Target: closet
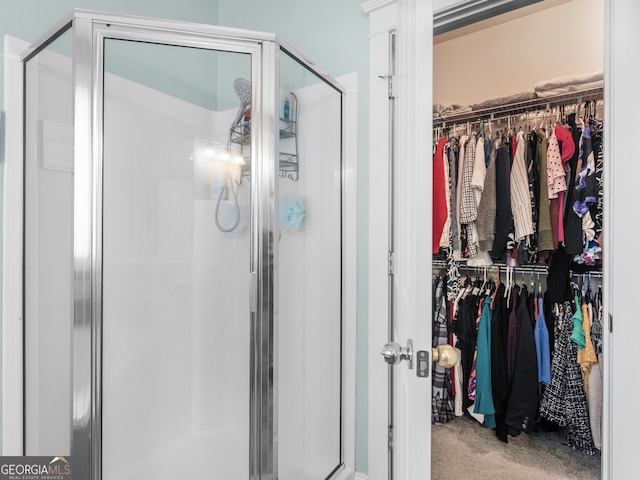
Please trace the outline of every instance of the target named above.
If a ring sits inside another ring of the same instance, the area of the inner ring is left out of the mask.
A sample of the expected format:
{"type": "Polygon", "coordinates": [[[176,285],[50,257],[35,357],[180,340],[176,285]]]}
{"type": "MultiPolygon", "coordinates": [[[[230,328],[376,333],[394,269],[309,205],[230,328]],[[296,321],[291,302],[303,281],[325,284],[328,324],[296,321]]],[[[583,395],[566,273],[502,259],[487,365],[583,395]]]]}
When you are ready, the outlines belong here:
{"type": "MultiPolygon", "coordinates": [[[[434,45],[433,143],[432,334],[434,348],[448,343],[456,348],[458,360],[452,369],[433,363],[432,414],[433,431],[464,416],[495,432],[495,442],[507,442],[521,435],[543,435],[547,432],[561,432],[566,446],[577,454],[599,458],[602,442],[603,308],[602,255],[606,244],[603,238],[604,107],[602,57],[595,49],[589,62],[561,63],[580,48],[580,42],[551,48],[524,41],[529,31],[543,31],[540,20],[575,13],[578,6],[569,4],[495,23],[490,27],[504,51],[496,51],[479,29],[449,36],[434,45]],[[472,58],[484,55],[485,63],[480,71],[472,58]],[[546,63],[537,62],[536,55],[544,55],[546,63]],[[508,53],[513,44],[518,55],[508,53]]],[[[597,18],[602,12],[602,2],[588,1],[586,14],[597,18]]],[[[558,24],[570,24],[571,18],[558,19],[558,24]]]]}

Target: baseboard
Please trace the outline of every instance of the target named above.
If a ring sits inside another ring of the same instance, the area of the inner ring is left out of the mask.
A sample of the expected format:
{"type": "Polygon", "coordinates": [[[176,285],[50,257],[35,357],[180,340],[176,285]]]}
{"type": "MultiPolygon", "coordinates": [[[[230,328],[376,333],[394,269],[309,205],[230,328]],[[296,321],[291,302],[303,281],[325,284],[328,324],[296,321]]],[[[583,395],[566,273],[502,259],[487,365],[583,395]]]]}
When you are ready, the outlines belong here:
{"type": "Polygon", "coordinates": [[[368,478],[368,476],[361,473],[356,472],[354,476],[354,480],[367,480],[368,478]]]}

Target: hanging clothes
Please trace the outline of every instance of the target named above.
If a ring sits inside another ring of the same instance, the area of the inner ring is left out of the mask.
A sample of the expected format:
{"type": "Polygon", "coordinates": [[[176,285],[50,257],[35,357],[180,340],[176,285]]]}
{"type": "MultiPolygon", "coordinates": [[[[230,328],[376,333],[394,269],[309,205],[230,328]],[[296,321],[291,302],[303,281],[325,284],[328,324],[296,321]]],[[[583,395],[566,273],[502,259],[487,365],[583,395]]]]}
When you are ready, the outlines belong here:
{"type": "Polygon", "coordinates": [[[549,138],[547,152],[547,184],[550,203],[550,217],[554,250],[557,250],[560,236],[564,237],[564,233],[560,234],[560,231],[562,223],[560,197],[566,190],[566,182],[565,173],[562,162],[559,143],[554,129],[549,138]]]}
{"type": "Polygon", "coordinates": [[[593,167],[595,172],[587,176],[587,186],[583,195],[588,200],[585,202],[589,207],[589,211],[582,216],[582,225],[583,241],[584,245],[582,253],[574,257],[574,261],[579,264],[594,265],[599,265],[601,261],[602,229],[602,210],[603,196],[602,173],[602,138],[601,123],[594,119],[590,119],[589,125],[593,155],[595,159],[593,167]],[[591,202],[593,195],[595,195],[595,201],[591,202]]]}
{"type": "Polygon", "coordinates": [[[591,323],[590,332],[591,339],[597,359],[597,364],[593,365],[590,372],[588,381],[589,387],[587,396],[590,424],[595,447],[598,449],[602,449],[602,410],[603,396],[602,373],[602,330],[601,317],[602,313],[601,296],[601,292],[599,291],[594,297],[592,302],[589,302],[591,323]]]}
{"type": "Polygon", "coordinates": [[[573,327],[571,335],[571,339],[573,343],[575,343],[578,352],[586,347],[585,336],[585,332],[583,328],[583,323],[582,312],[581,308],[580,301],[577,295],[574,298],[574,313],[571,319],[573,323],[573,327]]]}
{"type": "Polygon", "coordinates": [[[512,228],[513,221],[512,217],[510,183],[511,164],[508,145],[503,141],[497,149],[496,162],[496,205],[495,228],[495,239],[491,254],[492,259],[501,259],[506,252],[509,233],[512,228]]]}
{"type": "Polygon", "coordinates": [[[494,230],[495,226],[496,210],[496,159],[498,140],[492,141],[488,138],[485,142],[485,146],[489,145],[490,151],[488,164],[486,165],[484,185],[478,209],[476,224],[477,226],[479,251],[484,252],[490,252],[493,247],[495,236],[494,230]]]}
{"type": "Polygon", "coordinates": [[[589,389],[589,378],[592,366],[598,363],[597,357],[591,340],[590,329],[591,323],[589,313],[589,307],[586,302],[581,304],[582,314],[582,326],[585,336],[585,348],[578,351],[577,362],[580,366],[582,375],[585,393],[588,395],[589,389]]]}
{"type": "Polygon", "coordinates": [[[447,214],[440,239],[440,249],[447,249],[450,243],[451,225],[451,214],[450,210],[451,200],[451,184],[449,166],[449,161],[448,157],[450,149],[449,148],[449,142],[447,142],[443,151],[443,166],[444,176],[445,198],[446,203],[445,206],[447,214]]]}
{"type": "Polygon", "coordinates": [[[477,139],[475,154],[475,161],[470,185],[475,197],[476,209],[475,219],[471,224],[472,235],[477,246],[475,255],[471,255],[467,261],[467,265],[472,266],[489,266],[493,263],[488,252],[481,249],[479,240],[478,225],[480,211],[479,207],[483,197],[485,194],[484,190],[487,173],[487,169],[485,157],[485,140],[482,136],[477,139]]]}
{"type": "Polygon", "coordinates": [[[456,346],[461,351],[462,379],[462,398],[463,409],[466,410],[473,402],[469,398],[468,386],[471,373],[477,340],[476,318],[479,299],[477,290],[472,292],[459,302],[454,330],[458,340],[456,346]]]}
{"type": "Polygon", "coordinates": [[[511,388],[505,421],[508,426],[525,433],[531,433],[535,427],[538,408],[538,380],[537,361],[535,341],[529,309],[529,297],[527,288],[523,285],[514,304],[517,303],[516,348],[513,370],[511,380],[511,388]]]}
{"type": "Polygon", "coordinates": [[[507,292],[507,297],[511,296],[510,301],[512,303],[507,302],[507,306],[509,309],[509,314],[507,328],[507,368],[510,387],[514,375],[517,340],[517,326],[518,322],[517,315],[517,298],[519,294],[519,286],[513,287],[511,292],[507,292]]]}
{"type": "Polygon", "coordinates": [[[556,339],[555,352],[552,361],[551,384],[545,388],[541,401],[540,412],[542,417],[557,424],[562,427],[567,427],[567,442],[572,448],[581,450],[592,455],[595,451],[589,420],[580,367],[576,362],[577,354],[577,348],[571,337],[574,323],[572,319],[575,310],[570,301],[561,305],[555,303],[554,308],[556,312],[555,320],[559,333],[556,339]]]}
{"type": "MultiPolygon", "coordinates": [[[[454,399],[451,393],[451,387],[450,370],[441,366],[437,362],[433,362],[432,367],[432,424],[444,424],[455,418],[454,409],[454,399]]],[[[445,296],[443,279],[439,276],[434,279],[433,291],[434,311],[432,320],[433,330],[432,338],[433,342],[433,347],[448,343],[449,336],[448,329],[449,322],[448,315],[448,310],[445,296]]]]}
{"type": "Polygon", "coordinates": [[[493,313],[491,323],[491,369],[492,395],[494,403],[496,424],[495,431],[497,438],[504,442],[508,442],[508,433],[505,421],[507,407],[509,396],[509,380],[506,349],[507,335],[508,311],[506,305],[505,293],[506,287],[504,283],[500,283],[494,294],[491,304],[493,313]]]}
{"type": "Polygon", "coordinates": [[[432,199],[433,220],[432,231],[432,253],[438,253],[440,246],[440,240],[445,223],[448,216],[448,208],[446,202],[446,195],[445,182],[449,182],[445,177],[443,156],[446,139],[441,136],[437,143],[434,155],[432,167],[433,182],[432,199]]]}
{"type": "Polygon", "coordinates": [[[532,221],[531,201],[529,191],[529,182],[525,163],[526,145],[523,132],[519,131],[517,135],[516,145],[516,149],[510,174],[510,199],[515,231],[515,239],[517,243],[534,233],[532,221]]]}
{"type": "Polygon", "coordinates": [[[491,365],[491,330],[492,314],[490,305],[491,303],[491,296],[486,294],[482,301],[481,314],[478,328],[476,366],[476,386],[474,412],[480,414],[484,415],[484,425],[491,428],[496,428],[495,409],[492,394],[491,365]]]}
{"type": "Polygon", "coordinates": [[[504,442],[521,433],[565,427],[569,446],[592,454],[601,444],[602,366],[600,360],[602,349],[601,309],[596,304],[601,292],[581,304],[570,284],[570,272],[578,262],[598,266],[601,258],[603,186],[602,123],[585,115],[579,126],[573,114],[563,123],[536,128],[525,134],[521,125],[502,132],[493,140],[485,136],[484,125],[476,132],[444,139],[438,138],[434,151],[434,214],[432,251],[446,258],[447,278],[441,280],[439,293],[434,293],[434,347],[448,339],[460,355],[457,363],[449,372],[433,368],[432,423],[446,423],[456,416],[469,415],[495,431],[496,437],[504,442]],[[464,288],[460,282],[460,261],[469,268],[500,262],[512,267],[521,264],[548,264],[547,291],[539,294],[532,280],[533,296],[523,281],[519,286],[499,283],[492,296],[478,290],[467,274],[464,288]]]}
{"type": "MultiPolygon", "coordinates": [[[[554,250],[550,211],[548,186],[546,181],[540,181],[540,188],[539,222],[538,239],[538,252],[549,251],[554,250]]],[[[540,166],[541,175],[547,172],[547,137],[544,129],[540,128],[536,130],[538,162],[540,166]]]]}
{"type": "Polygon", "coordinates": [[[457,232],[457,246],[454,252],[454,258],[457,260],[463,260],[463,253],[466,248],[466,244],[464,239],[466,235],[466,231],[463,227],[462,223],[460,219],[461,215],[461,208],[462,188],[464,169],[464,164],[466,155],[467,141],[470,136],[462,135],[459,139],[458,153],[456,170],[457,174],[456,189],[456,202],[455,206],[456,210],[457,232]]]}
{"type": "Polygon", "coordinates": [[[538,260],[538,245],[539,211],[540,200],[539,195],[539,184],[540,174],[539,165],[537,157],[537,134],[533,131],[529,133],[527,140],[527,168],[529,184],[529,193],[531,201],[532,222],[533,232],[526,248],[527,255],[526,259],[521,260],[522,263],[535,264],[538,260]]]}
{"type": "Polygon", "coordinates": [[[451,137],[449,140],[449,147],[447,154],[449,165],[450,200],[449,209],[449,214],[451,227],[450,238],[451,236],[452,251],[460,250],[459,241],[459,237],[458,212],[457,208],[458,200],[458,167],[460,146],[459,141],[456,137],[451,137]]]}
{"type": "Polygon", "coordinates": [[[473,173],[476,161],[476,154],[477,134],[474,132],[469,138],[465,147],[465,157],[463,165],[461,189],[460,210],[461,237],[463,240],[462,257],[467,258],[476,256],[478,252],[477,240],[474,234],[474,226],[477,216],[477,205],[475,193],[472,186],[473,173]]]}
{"type": "Polygon", "coordinates": [[[604,166],[604,157],[602,135],[602,124],[597,124],[597,129],[592,133],[594,147],[594,151],[596,160],[595,165],[595,173],[597,192],[596,197],[596,201],[591,208],[591,215],[595,223],[594,232],[595,238],[601,246],[602,240],[601,236],[603,227],[603,221],[604,187],[602,175],[604,166]]]}
{"type": "Polygon", "coordinates": [[[571,132],[563,125],[558,124],[555,128],[554,132],[559,144],[561,155],[561,164],[564,181],[564,188],[558,191],[559,214],[558,233],[558,241],[563,244],[565,235],[564,228],[564,221],[566,197],[566,191],[568,190],[567,179],[567,164],[573,156],[575,149],[571,132]]]}
{"type": "Polygon", "coordinates": [[[533,301],[537,302],[537,315],[534,333],[536,345],[536,349],[538,370],[538,382],[544,385],[549,385],[551,377],[550,372],[550,364],[551,360],[549,338],[549,334],[544,313],[544,301],[542,297],[539,297],[533,301]]]}
{"type": "Polygon", "coordinates": [[[580,127],[576,124],[576,114],[569,115],[567,124],[571,130],[574,146],[574,153],[572,157],[568,162],[568,170],[567,174],[569,179],[564,216],[565,248],[567,255],[574,255],[579,254],[582,250],[582,222],[580,217],[574,212],[573,207],[574,203],[579,200],[580,195],[576,188],[576,180],[579,171],[580,141],[582,134],[580,127]]]}

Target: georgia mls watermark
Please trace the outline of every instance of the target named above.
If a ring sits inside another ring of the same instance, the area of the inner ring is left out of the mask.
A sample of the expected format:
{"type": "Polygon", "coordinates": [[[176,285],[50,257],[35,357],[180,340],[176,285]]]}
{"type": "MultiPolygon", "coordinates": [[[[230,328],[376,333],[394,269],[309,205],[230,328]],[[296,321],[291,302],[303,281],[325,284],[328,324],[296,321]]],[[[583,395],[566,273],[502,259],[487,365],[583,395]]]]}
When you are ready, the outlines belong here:
{"type": "Polygon", "coordinates": [[[72,479],[72,471],[70,457],[58,456],[53,457],[49,456],[5,456],[0,458],[0,480],[68,480],[72,479]]]}

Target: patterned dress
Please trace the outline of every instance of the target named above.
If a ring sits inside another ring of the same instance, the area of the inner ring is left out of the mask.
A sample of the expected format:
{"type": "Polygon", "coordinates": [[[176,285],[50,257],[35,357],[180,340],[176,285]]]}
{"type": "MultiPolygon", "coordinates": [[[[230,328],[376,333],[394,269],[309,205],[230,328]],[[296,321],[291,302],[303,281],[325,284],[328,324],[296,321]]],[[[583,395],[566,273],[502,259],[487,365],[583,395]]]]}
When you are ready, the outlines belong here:
{"type": "Polygon", "coordinates": [[[596,453],[591,430],[580,366],[576,361],[577,355],[577,346],[571,339],[574,324],[572,320],[574,309],[571,302],[567,301],[562,305],[556,304],[553,311],[557,313],[555,320],[559,333],[556,338],[555,347],[551,368],[551,383],[544,391],[540,407],[540,413],[542,418],[552,421],[562,427],[567,427],[567,437],[568,445],[575,449],[581,450],[592,455],[596,453]]]}

